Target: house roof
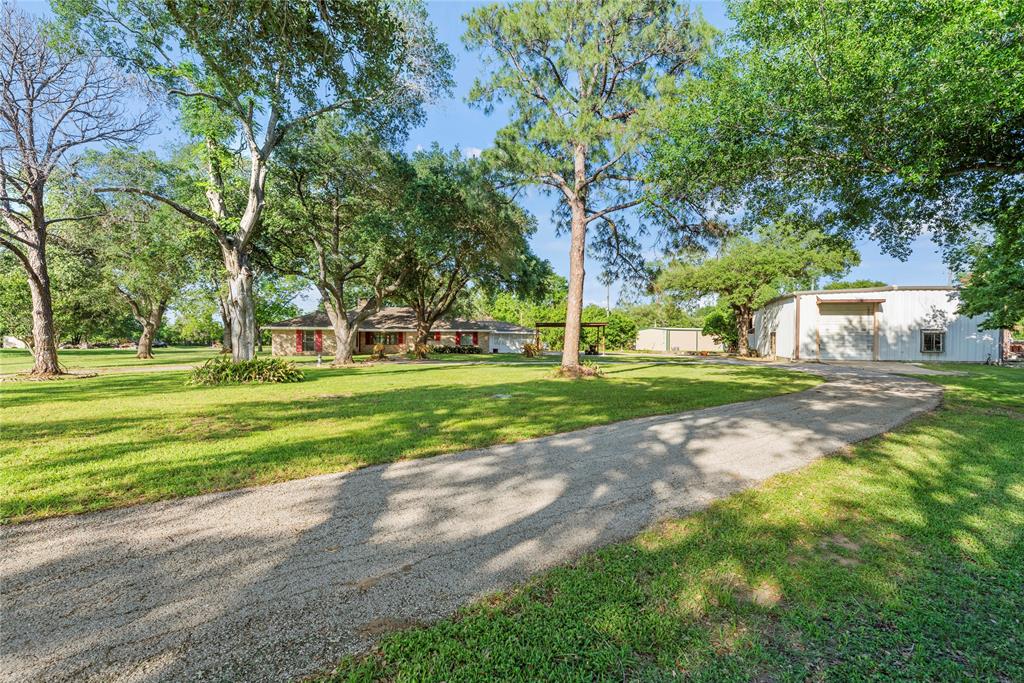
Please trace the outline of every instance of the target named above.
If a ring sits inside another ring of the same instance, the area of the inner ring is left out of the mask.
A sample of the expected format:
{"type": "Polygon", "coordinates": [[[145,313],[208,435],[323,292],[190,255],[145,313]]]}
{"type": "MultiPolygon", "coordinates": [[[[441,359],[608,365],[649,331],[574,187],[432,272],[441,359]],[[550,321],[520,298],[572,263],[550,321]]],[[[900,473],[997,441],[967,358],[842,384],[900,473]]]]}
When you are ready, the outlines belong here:
{"type": "MultiPolygon", "coordinates": [[[[404,307],[385,307],[359,324],[359,330],[370,331],[414,331],[416,327],[416,317],[412,308],[404,307]]],[[[477,331],[527,333],[533,334],[533,330],[509,322],[489,320],[441,319],[432,326],[432,331],[477,331]]],[[[326,313],[321,310],[264,326],[264,329],[331,329],[332,326],[326,313]]],[[[354,313],[349,310],[348,315],[350,321],[354,320],[354,313]]]]}
{"type": "Polygon", "coordinates": [[[765,306],[780,300],[789,299],[798,295],[845,294],[855,294],[900,291],[954,291],[955,287],[947,285],[892,285],[888,286],[865,288],[804,290],[791,292],[780,295],[766,302],[765,306]]]}

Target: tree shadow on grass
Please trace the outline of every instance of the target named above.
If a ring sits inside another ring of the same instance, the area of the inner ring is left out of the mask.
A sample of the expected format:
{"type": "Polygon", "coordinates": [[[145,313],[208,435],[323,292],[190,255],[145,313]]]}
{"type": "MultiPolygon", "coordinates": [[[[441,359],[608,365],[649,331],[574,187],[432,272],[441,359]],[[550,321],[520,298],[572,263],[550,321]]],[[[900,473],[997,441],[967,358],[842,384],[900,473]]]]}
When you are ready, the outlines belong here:
{"type": "MultiPolygon", "coordinates": [[[[211,678],[280,680],[316,671],[373,642],[382,632],[446,615],[470,598],[519,582],[541,569],[573,560],[588,548],[627,538],[658,519],[699,509],[718,496],[737,491],[773,473],[791,469],[872,427],[843,415],[860,415],[866,406],[880,414],[893,411],[885,390],[842,403],[813,391],[747,405],[739,414],[733,406],[684,418],[644,418],[624,430],[614,425],[447,457],[404,462],[266,487],[6,528],[3,533],[14,551],[1,559],[9,618],[20,628],[5,630],[1,655],[4,675],[70,679],[119,674],[144,680],[211,678]]],[[[358,430],[380,450],[423,428],[420,421],[436,419],[437,402],[426,404],[404,390],[400,395],[411,410],[390,412],[382,424],[367,424],[358,430]]],[[[594,662],[601,662],[599,643],[618,643],[616,653],[630,652],[614,633],[626,624],[595,590],[577,610],[577,621],[592,630],[594,662]]],[[[288,421],[336,420],[341,407],[318,404],[288,407],[288,421]]],[[[604,409],[543,386],[530,400],[555,399],[575,414],[588,410],[599,419],[604,409]]],[[[307,433],[284,458],[338,449],[338,439],[307,433]]],[[[573,641],[570,630],[545,642],[505,640],[524,656],[573,641]]],[[[346,421],[372,420],[375,414],[370,405],[346,404],[346,421]]],[[[228,465],[253,457],[241,442],[221,453],[228,465]]],[[[456,431],[464,420],[472,402],[446,408],[456,431]]],[[[210,462],[181,465],[162,475],[199,474],[210,462]]],[[[265,406],[242,404],[240,415],[256,419],[265,406]]],[[[735,561],[757,563],[758,557],[737,546],[735,561]]],[[[912,393],[917,384],[893,382],[899,392],[912,393]]],[[[629,590],[642,579],[617,574],[629,590]]],[[[583,392],[588,383],[557,383],[583,392]]],[[[513,395],[536,382],[506,388],[513,395]]],[[[615,576],[614,567],[605,567],[597,575],[615,576]]],[[[707,393],[715,384],[698,385],[707,393]]]]}
{"type": "Polygon", "coordinates": [[[995,435],[1010,426],[1005,420],[975,431],[944,413],[857,448],[851,457],[837,457],[762,489],[735,497],[694,518],[665,523],[635,542],[610,547],[533,580],[515,592],[469,608],[452,621],[389,636],[369,658],[345,661],[337,680],[390,679],[415,672],[418,680],[468,680],[524,678],[555,680],[660,680],[682,676],[690,680],[1020,680],[1024,675],[1024,636],[1018,621],[1024,606],[1024,517],[1019,512],[1024,447],[995,435]],[[907,453],[935,441],[938,447],[929,455],[907,453]]]}
{"type": "Polygon", "coordinates": [[[11,421],[4,429],[8,444],[19,444],[29,454],[9,461],[8,474],[12,483],[2,509],[6,518],[61,508],[72,511],[223,489],[489,445],[642,415],[661,414],[762,397],[777,391],[776,378],[730,370],[719,376],[707,375],[701,379],[617,378],[614,395],[608,395],[606,384],[536,379],[476,386],[431,384],[389,389],[382,393],[321,393],[338,389],[325,375],[285,389],[286,394],[265,401],[266,393],[250,387],[184,390],[197,394],[195,409],[187,405],[173,412],[155,409],[77,418],[42,413],[38,419],[11,421]],[[220,400],[212,404],[201,397],[208,392],[220,400]]]}

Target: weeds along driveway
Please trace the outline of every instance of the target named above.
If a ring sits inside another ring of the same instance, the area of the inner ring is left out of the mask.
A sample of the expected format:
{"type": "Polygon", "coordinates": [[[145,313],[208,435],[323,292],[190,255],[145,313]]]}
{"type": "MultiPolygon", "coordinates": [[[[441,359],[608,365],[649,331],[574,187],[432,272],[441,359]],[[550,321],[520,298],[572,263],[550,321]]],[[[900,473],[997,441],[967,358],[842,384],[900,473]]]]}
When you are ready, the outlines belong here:
{"type": "Polygon", "coordinates": [[[631,536],[660,518],[693,512],[713,501],[881,432],[939,404],[942,388],[912,378],[886,375],[859,368],[813,366],[831,381],[804,392],[675,415],[637,419],[508,445],[229,492],[5,528],[1,532],[6,553],[0,558],[5,624],[0,642],[0,678],[7,680],[283,680],[328,668],[344,655],[366,647],[387,630],[448,615],[462,603],[523,580],[541,569],[568,562],[584,551],[631,536]]]}

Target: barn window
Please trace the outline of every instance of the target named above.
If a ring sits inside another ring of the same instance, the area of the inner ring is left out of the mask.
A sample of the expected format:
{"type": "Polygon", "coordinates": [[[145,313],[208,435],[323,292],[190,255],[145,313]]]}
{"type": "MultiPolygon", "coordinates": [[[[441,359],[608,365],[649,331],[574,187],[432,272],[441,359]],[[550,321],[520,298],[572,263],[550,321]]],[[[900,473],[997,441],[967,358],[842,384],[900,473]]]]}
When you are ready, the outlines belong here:
{"type": "Polygon", "coordinates": [[[316,350],[316,339],[315,332],[311,330],[304,330],[302,338],[302,352],[311,352],[316,350]]]}
{"type": "Polygon", "coordinates": [[[922,330],[921,335],[921,351],[924,353],[940,353],[944,352],[946,331],[940,330],[922,330]]]}
{"type": "Polygon", "coordinates": [[[396,345],[400,343],[399,338],[399,333],[375,333],[375,344],[396,345]]]}

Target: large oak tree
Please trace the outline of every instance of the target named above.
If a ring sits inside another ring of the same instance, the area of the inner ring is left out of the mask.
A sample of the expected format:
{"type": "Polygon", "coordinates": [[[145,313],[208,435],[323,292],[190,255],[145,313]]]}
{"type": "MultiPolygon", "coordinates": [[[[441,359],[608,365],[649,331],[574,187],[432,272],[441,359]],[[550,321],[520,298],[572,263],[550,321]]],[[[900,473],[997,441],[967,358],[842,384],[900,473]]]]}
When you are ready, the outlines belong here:
{"type": "Polygon", "coordinates": [[[94,45],[162,86],[179,107],[186,130],[205,142],[206,209],[199,211],[137,187],[105,187],[98,190],[134,192],[165,203],[209,229],[217,239],[229,280],[228,310],[235,361],[253,357],[256,328],[254,315],[252,251],[266,203],[266,184],[272,154],[291,131],[331,111],[365,120],[383,135],[398,135],[421,118],[425,100],[449,87],[450,54],[436,39],[421,5],[415,2],[387,3],[382,0],[329,0],[313,3],[296,0],[262,3],[239,0],[87,0],[54,0],[54,8],[83,43],[94,45]],[[225,183],[225,165],[231,165],[238,141],[248,176],[243,200],[232,201],[225,183]]]}
{"type": "Polygon", "coordinates": [[[395,298],[412,308],[416,316],[416,345],[426,345],[434,324],[451,310],[468,285],[473,284],[482,289],[520,291],[533,287],[538,262],[526,239],[536,228],[533,218],[501,191],[493,170],[481,159],[465,159],[457,149],[449,152],[436,148],[415,154],[411,162],[414,173],[396,209],[397,240],[400,246],[389,269],[398,285],[395,298]]]}
{"type": "Polygon", "coordinates": [[[735,29],[702,76],[685,84],[677,107],[669,108],[654,178],[669,193],[687,192],[696,186],[715,189],[723,203],[766,218],[799,207],[833,232],[869,236],[895,255],[905,256],[913,239],[928,233],[946,249],[949,262],[956,270],[984,270],[994,275],[967,278],[964,295],[970,313],[990,313],[1001,322],[1024,316],[1019,297],[1015,314],[1003,306],[1014,298],[968,293],[971,288],[1024,281],[1024,261],[1006,250],[1015,243],[1024,188],[1024,4],[1016,0],[935,0],[923,3],[900,0],[733,0],[728,7],[735,29]]]}
{"type": "Polygon", "coordinates": [[[109,60],[87,53],[59,49],[41,22],[16,10],[11,2],[0,3],[0,245],[15,255],[27,274],[32,306],[32,348],[34,356],[33,375],[60,374],[47,253],[48,241],[55,226],[80,217],[52,212],[47,205],[48,184],[56,172],[71,176],[79,151],[99,145],[133,143],[141,137],[152,120],[150,114],[132,114],[125,102],[135,89],[109,60]]]}
{"type": "Polygon", "coordinates": [[[379,309],[380,305],[396,292],[403,274],[392,267],[399,248],[396,229],[398,209],[415,174],[404,158],[386,150],[370,135],[352,132],[342,118],[331,115],[303,128],[282,147],[272,191],[282,196],[268,216],[268,248],[265,258],[279,271],[304,276],[317,287],[333,329],[337,348],[333,365],[352,364],[359,325],[379,309]]]}

